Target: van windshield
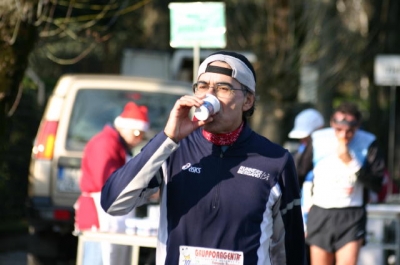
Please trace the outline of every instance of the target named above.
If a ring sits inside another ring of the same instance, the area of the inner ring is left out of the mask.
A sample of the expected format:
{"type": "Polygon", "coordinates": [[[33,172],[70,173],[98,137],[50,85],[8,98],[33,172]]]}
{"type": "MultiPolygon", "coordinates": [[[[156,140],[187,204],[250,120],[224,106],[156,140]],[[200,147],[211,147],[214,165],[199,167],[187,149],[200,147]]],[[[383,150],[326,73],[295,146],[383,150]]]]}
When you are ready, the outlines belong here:
{"type": "Polygon", "coordinates": [[[97,133],[103,129],[106,124],[112,125],[115,118],[122,112],[123,108],[127,102],[132,101],[139,105],[144,105],[148,107],[148,112],[150,123],[150,131],[146,134],[149,139],[163,129],[166,123],[170,111],[176,101],[181,95],[162,93],[155,93],[140,91],[125,90],[85,89],[81,89],[77,93],[68,129],[66,145],[66,150],[78,151],[82,151],[89,140],[97,133]]]}

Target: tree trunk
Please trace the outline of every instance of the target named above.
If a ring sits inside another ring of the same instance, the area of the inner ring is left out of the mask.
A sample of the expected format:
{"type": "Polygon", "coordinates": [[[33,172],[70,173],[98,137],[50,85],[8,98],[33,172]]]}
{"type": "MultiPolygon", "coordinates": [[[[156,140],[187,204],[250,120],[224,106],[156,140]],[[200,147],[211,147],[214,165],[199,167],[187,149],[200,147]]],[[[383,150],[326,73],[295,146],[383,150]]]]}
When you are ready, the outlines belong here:
{"type": "Polygon", "coordinates": [[[336,40],[338,25],[335,21],[338,19],[336,9],[336,1],[332,0],[323,1],[321,5],[322,9],[321,11],[324,15],[322,17],[319,41],[320,41],[319,50],[320,54],[318,62],[318,68],[319,72],[318,79],[317,107],[326,119],[328,122],[332,111],[332,104],[334,96],[334,92],[338,81],[333,71],[334,71],[336,62],[336,40]]]}
{"type": "Polygon", "coordinates": [[[25,100],[22,96],[22,80],[27,67],[28,57],[33,48],[37,36],[36,27],[31,24],[31,20],[25,17],[24,11],[30,13],[33,8],[24,8],[26,3],[25,1],[2,0],[0,19],[0,186],[1,200],[4,202],[1,208],[2,218],[6,220],[13,216],[23,216],[23,208],[21,208],[25,200],[26,188],[27,183],[28,159],[30,155],[28,152],[30,138],[24,137],[23,133],[30,130],[31,120],[26,121],[24,120],[20,121],[13,114],[18,113],[20,100],[25,100]],[[25,130],[18,131],[14,129],[17,124],[24,124],[25,130]],[[23,146],[14,144],[20,140],[25,141],[23,146]],[[17,9],[16,3],[21,5],[17,9]]]}
{"type": "Polygon", "coordinates": [[[287,125],[288,115],[295,104],[297,99],[297,93],[300,82],[299,70],[300,68],[300,48],[302,44],[303,34],[303,30],[301,20],[303,16],[301,2],[297,1],[266,1],[257,6],[254,17],[258,18],[253,21],[252,27],[257,29],[252,37],[252,42],[249,46],[253,52],[257,54],[257,62],[255,66],[257,74],[257,84],[256,93],[259,100],[256,105],[256,110],[252,122],[253,129],[276,143],[282,144],[287,140],[287,133],[291,130],[283,125],[287,125]]]}
{"type": "MultiPolygon", "coordinates": [[[[14,13],[15,17],[13,19],[12,14],[7,17],[5,15],[1,16],[0,29],[0,103],[0,158],[3,158],[3,156],[9,142],[9,130],[7,129],[12,120],[12,112],[18,105],[18,101],[17,97],[20,85],[27,67],[29,54],[32,50],[37,39],[37,31],[36,27],[26,21],[20,21],[17,29],[15,20],[20,19],[21,18],[15,18],[21,14],[14,13]],[[18,28],[17,34],[15,33],[18,28]]],[[[0,162],[5,160],[1,159],[0,162]]]]}

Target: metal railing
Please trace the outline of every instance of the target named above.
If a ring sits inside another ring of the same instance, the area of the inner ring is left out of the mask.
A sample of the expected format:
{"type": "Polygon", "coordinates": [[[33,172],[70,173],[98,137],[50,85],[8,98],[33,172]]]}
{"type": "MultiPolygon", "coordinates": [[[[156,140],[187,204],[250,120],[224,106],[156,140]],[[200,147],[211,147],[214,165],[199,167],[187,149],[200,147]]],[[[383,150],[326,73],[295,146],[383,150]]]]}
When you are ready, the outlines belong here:
{"type": "Polygon", "coordinates": [[[140,247],[156,248],[157,244],[157,237],[153,236],[142,236],[118,233],[94,232],[87,231],[81,232],[78,236],[78,245],[76,265],[82,265],[84,253],[84,242],[105,242],[113,244],[132,246],[131,265],[139,265],[139,261],[140,247]]]}
{"type": "Polygon", "coordinates": [[[400,265],[400,205],[386,204],[369,204],[367,208],[368,219],[367,224],[367,243],[361,250],[358,265],[400,265]]]}

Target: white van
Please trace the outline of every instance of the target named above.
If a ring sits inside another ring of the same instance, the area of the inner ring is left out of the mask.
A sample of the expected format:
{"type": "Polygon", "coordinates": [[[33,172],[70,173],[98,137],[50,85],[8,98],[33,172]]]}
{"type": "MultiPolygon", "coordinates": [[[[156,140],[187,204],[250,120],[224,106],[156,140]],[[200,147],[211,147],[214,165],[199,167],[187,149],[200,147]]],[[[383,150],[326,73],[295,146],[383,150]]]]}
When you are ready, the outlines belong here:
{"type": "Polygon", "coordinates": [[[133,101],[140,105],[148,106],[150,126],[149,138],[164,128],[170,110],[178,98],[185,94],[191,94],[191,84],[186,82],[162,80],[116,75],[89,75],[73,74],[61,76],[47,104],[35,141],[32,153],[29,180],[28,205],[28,217],[30,237],[28,247],[28,265],[58,264],[62,260],[66,261],[75,260],[77,239],[73,236],[74,212],[73,206],[80,192],[79,187],[80,167],[83,149],[90,138],[103,128],[105,124],[113,122],[114,118],[120,114],[125,104],[129,101],[133,101]]]}

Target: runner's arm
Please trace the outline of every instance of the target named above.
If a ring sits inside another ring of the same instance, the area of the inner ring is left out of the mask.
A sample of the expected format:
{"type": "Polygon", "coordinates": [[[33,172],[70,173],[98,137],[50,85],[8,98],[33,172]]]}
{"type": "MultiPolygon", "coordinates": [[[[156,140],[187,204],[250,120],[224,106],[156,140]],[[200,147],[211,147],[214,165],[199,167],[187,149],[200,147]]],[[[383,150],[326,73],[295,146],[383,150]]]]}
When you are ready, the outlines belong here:
{"type": "Polygon", "coordinates": [[[159,133],[143,148],[141,152],[120,168],[111,175],[103,187],[101,197],[101,204],[104,210],[111,215],[122,215],[126,214],[136,207],[142,205],[147,202],[148,197],[157,192],[162,182],[163,174],[161,168],[162,165],[173,152],[177,149],[179,145],[169,138],[163,133],[159,133]]]}
{"type": "Polygon", "coordinates": [[[383,184],[385,165],[384,159],[378,147],[377,141],[375,141],[369,146],[366,160],[364,164],[361,168],[356,174],[359,181],[367,188],[375,192],[379,192],[381,189],[383,184]]]}

